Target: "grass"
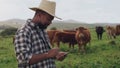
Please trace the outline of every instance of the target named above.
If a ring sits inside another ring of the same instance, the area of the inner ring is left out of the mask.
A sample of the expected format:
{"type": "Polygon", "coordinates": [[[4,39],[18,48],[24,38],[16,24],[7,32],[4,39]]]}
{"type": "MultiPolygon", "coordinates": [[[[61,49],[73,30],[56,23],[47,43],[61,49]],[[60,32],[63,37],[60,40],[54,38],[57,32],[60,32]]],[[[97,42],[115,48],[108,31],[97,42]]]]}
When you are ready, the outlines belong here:
{"type": "Polygon", "coordinates": [[[0,67],[5,68],[17,68],[17,63],[14,50],[14,47],[12,43],[12,37],[4,38],[1,37],[0,40],[0,67]]]}
{"type": "MultiPolygon", "coordinates": [[[[120,39],[120,36],[119,36],[115,39],[114,40],[110,39],[108,39],[106,33],[104,33],[103,38],[102,40],[97,40],[97,38],[94,30],[91,30],[92,39],[91,41],[91,45],[87,45],[86,54],[84,54],[78,53],[78,44],[77,46],[76,44],[74,49],[70,49],[68,48],[68,44],[62,44],[62,42],[60,47],[61,51],[66,51],[70,53],[67,55],[66,59],[61,62],[60,61],[56,61],[57,68],[120,68],[120,41],[119,43],[120,39]],[[115,44],[111,44],[110,41],[115,41],[115,44]]],[[[0,67],[5,68],[17,68],[17,63],[14,50],[14,45],[12,43],[12,38],[11,36],[9,37],[0,37],[0,67]]]]}
{"type": "Polygon", "coordinates": [[[79,54],[78,55],[77,50],[73,50],[73,52],[70,52],[66,58],[63,62],[59,62],[59,61],[57,62],[58,68],[63,68],[61,67],[70,68],[119,68],[120,66],[120,50],[119,46],[116,46],[112,47],[114,46],[100,45],[101,46],[96,45],[94,46],[89,46],[87,49],[87,53],[82,55],[83,54],[79,54]]]}

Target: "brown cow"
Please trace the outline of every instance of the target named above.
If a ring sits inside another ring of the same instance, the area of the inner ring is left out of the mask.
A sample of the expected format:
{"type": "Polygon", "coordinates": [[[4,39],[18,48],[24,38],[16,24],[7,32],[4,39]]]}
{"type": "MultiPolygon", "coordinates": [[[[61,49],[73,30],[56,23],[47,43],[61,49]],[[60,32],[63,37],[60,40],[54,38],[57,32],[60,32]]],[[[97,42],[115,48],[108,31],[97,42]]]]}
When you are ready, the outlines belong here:
{"type": "Polygon", "coordinates": [[[65,32],[75,32],[76,34],[76,30],[62,30],[65,32]]]}
{"type": "Polygon", "coordinates": [[[74,49],[74,45],[78,43],[77,42],[75,38],[75,32],[56,32],[53,40],[53,43],[56,43],[59,48],[60,42],[65,43],[69,43],[69,48],[71,48],[71,45],[74,49]]]}
{"type": "Polygon", "coordinates": [[[106,31],[108,35],[108,38],[113,39],[111,38],[116,38],[116,29],[114,27],[110,26],[106,26],[106,31]]]}
{"type": "Polygon", "coordinates": [[[82,47],[82,51],[85,52],[85,48],[88,42],[90,43],[91,37],[90,32],[87,28],[81,27],[80,27],[76,29],[76,33],[75,37],[78,43],[79,50],[79,52],[82,47]]]}
{"type": "Polygon", "coordinates": [[[47,31],[50,42],[52,46],[53,48],[54,46],[53,44],[52,41],[54,37],[56,32],[61,32],[58,30],[49,30],[47,31]]]}
{"type": "Polygon", "coordinates": [[[12,41],[13,45],[15,41],[15,37],[13,36],[12,41]]]}

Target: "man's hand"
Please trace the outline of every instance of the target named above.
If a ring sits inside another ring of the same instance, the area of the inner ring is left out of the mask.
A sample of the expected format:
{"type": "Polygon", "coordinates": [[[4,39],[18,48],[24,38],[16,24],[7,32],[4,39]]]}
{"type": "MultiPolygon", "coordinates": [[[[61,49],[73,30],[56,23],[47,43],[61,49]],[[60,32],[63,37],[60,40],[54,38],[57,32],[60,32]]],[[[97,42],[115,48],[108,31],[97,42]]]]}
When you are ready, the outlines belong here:
{"type": "Polygon", "coordinates": [[[47,56],[49,58],[54,58],[58,55],[59,51],[59,48],[54,48],[50,50],[49,49],[47,56]]]}
{"type": "Polygon", "coordinates": [[[68,53],[66,52],[59,52],[57,56],[56,55],[56,59],[60,61],[64,60],[65,56],[66,57],[68,53]]]}

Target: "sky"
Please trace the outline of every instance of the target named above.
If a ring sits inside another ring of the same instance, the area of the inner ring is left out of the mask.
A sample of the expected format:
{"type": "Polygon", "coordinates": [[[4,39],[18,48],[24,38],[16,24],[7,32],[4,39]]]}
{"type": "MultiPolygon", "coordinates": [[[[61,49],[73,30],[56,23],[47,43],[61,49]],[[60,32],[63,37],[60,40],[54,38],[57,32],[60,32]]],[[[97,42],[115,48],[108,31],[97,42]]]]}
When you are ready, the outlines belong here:
{"type": "MultiPolygon", "coordinates": [[[[61,20],[75,20],[80,22],[93,23],[120,23],[120,0],[55,0],[56,2],[56,16],[60,17],[61,18],[63,19],[61,20]]],[[[0,21],[4,21],[5,20],[17,18],[18,19],[24,19],[33,18],[34,14],[34,12],[28,8],[32,7],[36,7],[40,4],[41,0],[0,0],[0,21]]]]}

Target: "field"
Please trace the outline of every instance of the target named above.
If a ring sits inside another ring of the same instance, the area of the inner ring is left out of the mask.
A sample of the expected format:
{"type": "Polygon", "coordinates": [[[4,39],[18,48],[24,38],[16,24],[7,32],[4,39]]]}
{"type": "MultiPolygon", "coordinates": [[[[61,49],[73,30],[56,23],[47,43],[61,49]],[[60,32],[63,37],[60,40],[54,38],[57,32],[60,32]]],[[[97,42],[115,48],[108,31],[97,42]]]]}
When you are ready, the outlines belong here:
{"type": "MultiPolygon", "coordinates": [[[[103,38],[102,40],[97,40],[96,34],[94,30],[95,29],[91,29],[91,37],[92,35],[91,45],[87,45],[87,47],[86,54],[84,54],[78,53],[78,47],[76,44],[74,49],[70,49],[68,48],[68,44],[62,44],[62,42],[60,47],[61,51],[65,51],[69,52],[69,53],[66,58],[66,59],[61,62],[60,61],[56,61],[57,68],[120,68],[120,41],[119,43],[120,39],[120,35],[119,37],[118,35],[116,39],[108,39],[106,33],[104,33],[103,38]]],[[[12,42],[12,36],[7,36],[9,37],[0,37],[0,67],[3,68],[17,68],[17,63],[14,51],[14,46],[12,42]]]]}

